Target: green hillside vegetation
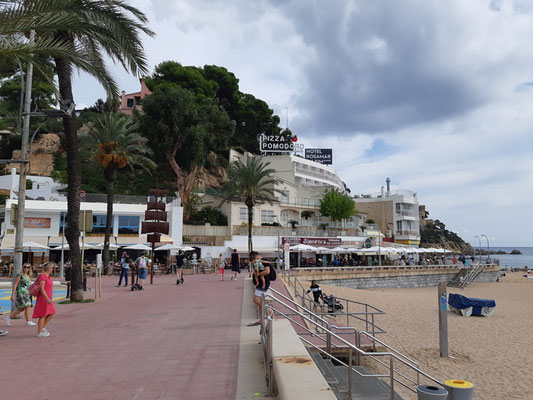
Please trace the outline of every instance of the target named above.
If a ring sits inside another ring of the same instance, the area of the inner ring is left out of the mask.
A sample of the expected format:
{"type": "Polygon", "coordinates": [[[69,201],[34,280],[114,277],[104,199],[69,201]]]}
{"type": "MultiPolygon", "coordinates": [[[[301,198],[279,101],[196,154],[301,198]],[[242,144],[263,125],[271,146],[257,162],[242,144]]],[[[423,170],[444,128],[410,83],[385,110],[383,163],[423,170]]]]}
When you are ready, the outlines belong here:
{"type": "Polygon", "coordinates": [[[420,229],[421,241],[421,245],[434,245],[440,247],[444,246],[445,248],[465,254],[473,254],[473,248],[454,232],[447,230],[445,224],[437,219],[435,220],[431,220],[427,219],[425,224],[421,225],[420,229]]]}

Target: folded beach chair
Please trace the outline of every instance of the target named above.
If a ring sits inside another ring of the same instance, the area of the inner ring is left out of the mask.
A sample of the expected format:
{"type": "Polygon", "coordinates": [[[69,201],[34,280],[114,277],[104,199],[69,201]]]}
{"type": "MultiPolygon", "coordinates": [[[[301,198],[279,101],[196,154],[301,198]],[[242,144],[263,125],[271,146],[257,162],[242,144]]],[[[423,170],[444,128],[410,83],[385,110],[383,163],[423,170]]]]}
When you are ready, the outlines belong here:
{"type": "Polygon", "coordinates": [[[496,304],[494,300],[487,299],[471,298],[457,294],[450,293],[449,296],[448,303],[450,311],[453,311],[466,317],[473,315],[479,315],[489,317],[493,315],[496,304]]]}

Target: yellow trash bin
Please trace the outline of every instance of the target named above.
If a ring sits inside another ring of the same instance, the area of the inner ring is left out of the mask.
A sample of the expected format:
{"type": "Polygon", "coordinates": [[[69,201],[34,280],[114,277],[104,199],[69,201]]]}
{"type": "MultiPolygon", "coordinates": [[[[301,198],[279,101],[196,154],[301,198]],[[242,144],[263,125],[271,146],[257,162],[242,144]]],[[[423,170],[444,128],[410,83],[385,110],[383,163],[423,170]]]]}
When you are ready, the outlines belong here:
{"type": "Polygon", "coordinates": [[[448,400],[472,400],[473,394],[474,385],[472,383],[462,380],[455,379],[451,380],[445,380],[444,385],[449,394],[448,400]]]}

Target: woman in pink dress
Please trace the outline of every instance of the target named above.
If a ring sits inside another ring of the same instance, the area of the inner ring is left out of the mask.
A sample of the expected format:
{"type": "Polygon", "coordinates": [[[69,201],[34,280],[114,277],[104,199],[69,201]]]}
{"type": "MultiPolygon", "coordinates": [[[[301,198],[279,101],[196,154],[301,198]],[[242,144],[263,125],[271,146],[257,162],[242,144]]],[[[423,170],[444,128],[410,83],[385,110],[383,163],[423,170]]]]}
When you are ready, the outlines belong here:
{"type": "Polygon", "coordinates": [[[36,281],[40,287],[40,292],[36,300],[33,314],[33,318],[39,318],[38,323],[38,332],[37,337],[47,337],[51,334],[46,330],[46,326],[55,315],[55,307],[52,301],[53,295],[53,282],[49,275],[53,269],[49,263],[44,266],[43,272],[36,281]]]}

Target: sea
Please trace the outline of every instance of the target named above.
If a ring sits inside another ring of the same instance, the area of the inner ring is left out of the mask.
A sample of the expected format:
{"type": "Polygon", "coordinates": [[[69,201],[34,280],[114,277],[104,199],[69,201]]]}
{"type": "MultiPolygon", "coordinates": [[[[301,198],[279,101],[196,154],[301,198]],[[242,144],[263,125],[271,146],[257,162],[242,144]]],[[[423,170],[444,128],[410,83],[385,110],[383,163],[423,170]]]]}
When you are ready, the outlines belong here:
{"type": "MultiPolygon", "coordinates": [[[[522,268],[527,265],[529,268],[533,268],[533,247],[491,247],[490,250],[493,251],[498,251],[500,250],[509,253],[514,249],[518,250],[523,254],[517,255],[505,254],[492,254],[490,258],[499,260],[499,263],[502,268],[508,267],[509,268],[522,268]]],[[[486,247],[481,249],[486,250],[486,247]]]]}

